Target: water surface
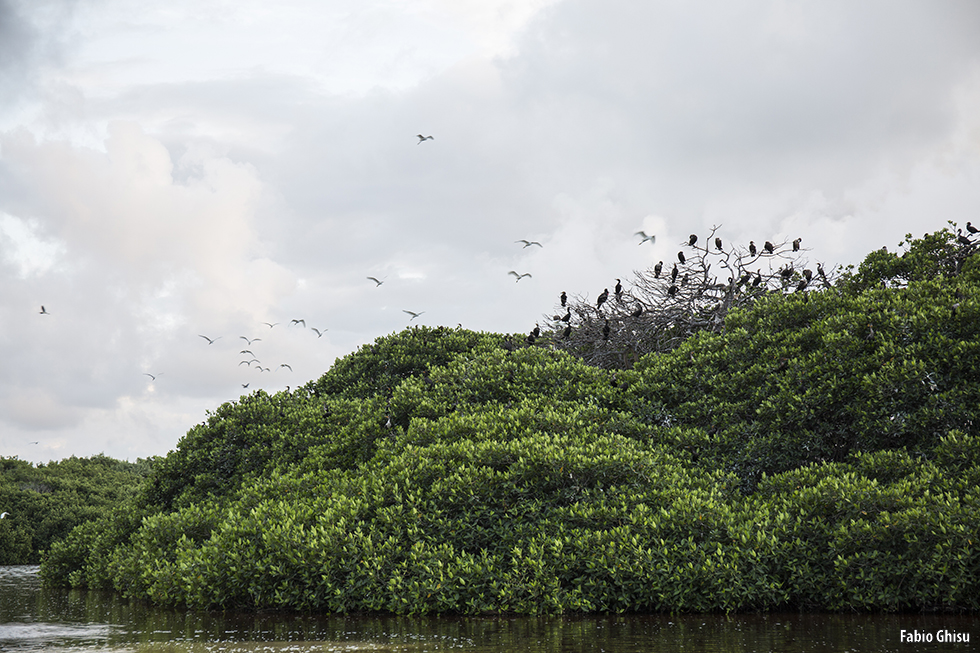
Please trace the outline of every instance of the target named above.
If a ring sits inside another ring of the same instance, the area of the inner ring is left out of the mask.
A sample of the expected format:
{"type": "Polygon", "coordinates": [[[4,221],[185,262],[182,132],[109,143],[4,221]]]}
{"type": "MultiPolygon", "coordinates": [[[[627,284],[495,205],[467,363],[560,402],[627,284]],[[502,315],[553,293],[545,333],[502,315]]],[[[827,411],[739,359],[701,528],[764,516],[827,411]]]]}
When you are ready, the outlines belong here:
{"type": "Polygon", "coordinates": [[[108,593],[42,589],[36,566],[0,566],[0,651],[112,651],[149,653],[291,651],[377,651],[410,652],[440,651],[558,653],[598,652],[619,653],[658,652],[741,653],[777,651],[789,653],[838,653],[852,651],[979,651],[980,620],[971,616],[902,615],[817,615],[785,614],[737,615],[648,615],[537,617],[439,617],[351,616],[226,612],[193,612],[155,608],[108,593]],[[939,642],[945,633],[970,637],[970,642],[939,642]],[[903,641],[902,630],[909,636],[917,632],[924,641],[903,641]]]}

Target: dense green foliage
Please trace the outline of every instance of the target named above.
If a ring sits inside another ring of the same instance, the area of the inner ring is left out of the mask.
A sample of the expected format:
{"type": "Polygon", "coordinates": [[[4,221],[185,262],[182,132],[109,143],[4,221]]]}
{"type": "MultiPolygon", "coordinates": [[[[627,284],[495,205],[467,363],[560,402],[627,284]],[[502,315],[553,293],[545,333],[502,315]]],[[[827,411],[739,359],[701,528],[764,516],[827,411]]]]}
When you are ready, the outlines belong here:
{"type": "Polygon", "coordinates": [[[669,353],[646,355],[632,370],[605,370],[546,347],[514,347],[501,335],[419,327],[381,339],[341,360],[322,378],[292,392],[252,394],[222,407],[185,437],[138,494],[107,519],[83,525],[51,549],[41,570],[48,583],[111,589],[167,605],[347,611],[440,612],[686,611],[800,609],[855,610],[967,610],[980,609],[980,433],[975,415],[980,404],[980,287],[976,257],[945,231],[913,242],[902,256],[879,251],[832,288],[810,293],[777,293],[727,315],[724,333],[700,333],[669,353]]]}
{"type": "Polygon", "coordinates": [[[107,515],[110,509],[130,498],[143,478],[149,473],[152,461],[146,460],[130,463],[100,455],[89,458],[73,457],[44,465],[35,465],[15,458],[0,458],[0,511],[9,513],[0,523],[0,564],[37,564],[43,551],[65,536],[78,525],[107,515]]]}

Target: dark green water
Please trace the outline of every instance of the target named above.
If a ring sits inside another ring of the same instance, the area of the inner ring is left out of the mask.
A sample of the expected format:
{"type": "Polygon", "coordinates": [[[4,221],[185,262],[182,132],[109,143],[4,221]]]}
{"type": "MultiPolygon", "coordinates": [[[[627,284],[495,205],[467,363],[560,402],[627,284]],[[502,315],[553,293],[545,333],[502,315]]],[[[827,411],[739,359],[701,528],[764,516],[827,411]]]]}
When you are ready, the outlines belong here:
{"type": "Polygon", "coordinates": [[[217,652],[232,651],[516,651],[536,653],[608,652],[613,653],[654,652],[745,652],[950,651],[979,651],[980,618],[959,616],[883,615],[805,615],[795,614],[679,616],[656,615],[593,617],[397,617],[214,613],[197,613],[158,609],[121,600],[112,594],[41,589],[36,566],[0,567],[0,651],[60,650],[65,651],[217,652]],[[946,632],[969,637],[969,642],[939,642],[936,638],[946,632]],[[902,641],[902,631],[914,632],[933,641],[902,641]]]}

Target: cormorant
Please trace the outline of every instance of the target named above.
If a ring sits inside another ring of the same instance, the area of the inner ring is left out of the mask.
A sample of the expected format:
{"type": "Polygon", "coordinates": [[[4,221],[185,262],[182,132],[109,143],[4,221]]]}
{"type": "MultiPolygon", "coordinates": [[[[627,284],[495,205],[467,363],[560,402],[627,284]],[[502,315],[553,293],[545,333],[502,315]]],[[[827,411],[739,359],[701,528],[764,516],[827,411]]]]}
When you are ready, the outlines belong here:
{"type": "Polygon", "coordinates": [[[567,323],[570,321],[571,313],[570,309],[569,309],[564,316],[560,317],[559,320],[560,321],[567,323]]]}
{"type": "Polygon", "coordinates": [[[689,238],[689,246],[693,247],[696,243],[699,237],[695,234],[691,234],[689,238]]]}
{"type": "Polygon", "coordinates": [[[825,283],[829,285],[829,282],[827,278],[822,264],[818,263],[817,266],[817,273],[825,283]]]}
{"type": "Polygon", "coordinates": [[[567,302],[567,295],[565,291],[562,291],[562,292],[560,296],[561,307],[565,307],[567,302]]]}
{"type": "Polygon", "coordinates": [[[663,261],[659,261],[654,267],[654,274],[655,278],[659,278],[660,275],[662,270],[663,265],[663,261]]]}
{"type": "Polygon", "coordinates": [[[686,274],[682,276],[681,283],[680,285],[684,286],[687,285],[689,278],[689,274],[685,273],[686,274]]]}
{"type": "Polygon", "coordinates": [[[668,288],[667,292],[668,296],[672,297],[677,294],[678,288],[676,285],[672,285],[668,288]]]}
{"type": "Polygon", "coordinates": [[[961,230],[957,228],[958,237],[957,235],[957,240],[960,244],[965,245],[971,245],[972,243],[969,237],[963,235],[961,230]]]}
{"type": "Polygon", "coordinates": [[[562,337],[563,339],[567,339],[571,333],[572,327],[569,325],[564,328],[562,333],[562,337]]]}
{"type": "Polygon", "coordinates": [[[765,251],[770,254],[774,253],[774,248],[773,244],[769,241],[765,241],[764,246],[765,251]]]}
{"type": "Polygon", "coordinates": [[[616,278],[617,283],[614,289],[615,294],[617,298],[617,299],[621,299],[622,291],[623,289],[621,284],[621,280],[617,278],[617,280],[616,278]]]}
{"type": "Polygon", "coordinates": [[[737,285],[742,286],[746,284],[750,281],[751,277],[751,273],[745,273],[739,280],[737,285]]]}
{"type": "Polygon", "coordinates": [[[723,248],[722,240],[720,237],[716,237],[714,240],[715,245],[718,250],[722,250],[723,248]]]}
{"type": "Polygon", "coordinates": [[[754,241],[750,241],[749,246],[750,255],[755,256],[757,255],[757,249],[754,243],[754,241]]]}
{"type": "Polygon", "coordinates": [[[539,325],[535,324],[537,325],[532,329],[530,333],[536,338],[540,335],[540,329],[539,325]]]}
{"type": "Polygon", "coordinates": [[[966,224],[966,228],[969,233],[974,234],[980,232],[978,228],[973,226],[969,220],[966,224]]]}
{"type": "Polygon", "coordinates": [[[797,238],[792,241],[792,247],[794,252],[798,252],[800,248],[801,238],[797,238]]]}
{"type": "Polygon", "coordinates": [[[780,275],[782,276],[784,280],[788,280],[792,275],[794,271],[792,265],[789,265],[780,271],[780,275]]]}
{"type": "Polygon", "coordinates": [[[798,293],[799,292],[804,291],[808,284],[808,281],[804,278],[798,282],[796,289],[798,293]]]}
{"type": "Polygon", "coordinates": [[[529,334],[525,339],[525,340],[529,345],[533,345],[535,341],[535,337],[533,334],[529,334]]]}
{"type": "Polygon", "coordinates": [[[597,308],[600,308],[603,303],[608,299],[608,289],[604,289],[604,291],[598,296],[597,303],[597,308]]]}
{"type": "Polygon", "coordinates": [[[809,282],[812,280],[813,274],[812,270],[806,268],[803,272],[804,277],[806,278],[807,282],[809,282]]]}
{"type": "Polygon", "coordinates": [[[675,282],[678,275],[678,269],[676,264],[674,264],[674,265],[671,272],[671,282],[673,283],[675,282]]]}
{"type": "Polygon", "coordinates": [[[681,264],[684,264],[686,260],[684,253],[681,251],[679,252],[678,253],[678,259],[681,264]]]}
{"type": "Polygon", "coordinates": [[[610,332],[610,325],[608,319],[605,322],[603,329],[603,339],[607,341],[608,341],[610,332]]]}
{"type": "Polygon", "coordinates": [[[757,275],[753,281],[752,286],[754,287],[758,287],[762,282],[762,278],[761,273],[757,273],[757,275]]]}

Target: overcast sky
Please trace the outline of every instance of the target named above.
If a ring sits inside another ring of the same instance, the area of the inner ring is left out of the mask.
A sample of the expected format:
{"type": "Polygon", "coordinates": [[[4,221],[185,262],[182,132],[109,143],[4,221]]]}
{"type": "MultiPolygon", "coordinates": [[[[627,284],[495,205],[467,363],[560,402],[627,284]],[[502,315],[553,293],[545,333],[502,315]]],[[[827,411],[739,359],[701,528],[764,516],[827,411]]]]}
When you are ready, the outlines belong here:
{"type": "Polygon", "coordinates": [[[167,453],[209,410],[258,388],[275,391],[310,381],[360,345],[409,326],[408,310],[422,313],[413,323],[523,333],[551,311],[561,291],[593,298],[615,279],[674,256],[681,242],[716,225],[728,243],[801,238],[811,260],[846,266],[875,249],[958,222],[980,221],[980,2],[873,0],[647,2],[607,0],[184,0],[0,0],[0,454],[38,462],[100,453],[128,460],[167,453]],[[637,230],[657,235],[656,244],[638,245],[637,230]],[[533,274],[516,283],[509,270],[533,274]],[[526,249],[517,239],[541,241],[526,249]]]}

